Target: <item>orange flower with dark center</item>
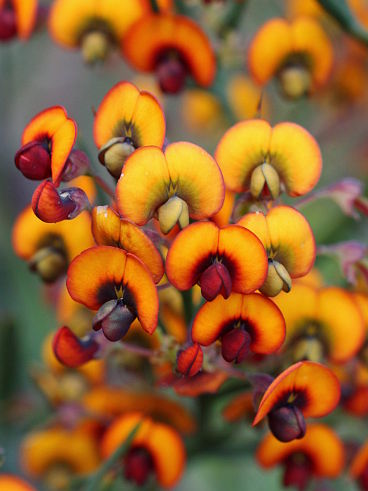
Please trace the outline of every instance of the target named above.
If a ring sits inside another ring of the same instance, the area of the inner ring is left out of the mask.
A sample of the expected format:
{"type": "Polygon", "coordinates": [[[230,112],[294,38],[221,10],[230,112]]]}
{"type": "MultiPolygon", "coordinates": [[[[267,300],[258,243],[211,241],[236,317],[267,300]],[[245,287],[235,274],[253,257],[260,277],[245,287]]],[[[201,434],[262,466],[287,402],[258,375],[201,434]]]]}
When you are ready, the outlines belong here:
{"type": "Polygon", "coordinates": [[[144,15],[150,12],[150,2],[146,0],[131,0],[127,2],[123,0],[85,0],[78,2],[71,0],[55,0],[52,6],[49,17],[49,32],[53,39],[61,46],[72,49],[80,48],[84,59],[86,63],[93,63],[104,60],[112,48],[118,46],[129,27],[144,15]]]}
{"type": "Polygon", "coordinates": [[[108,429],[104,435],[101,444],[101,453],[104,458],[108,458],[124,441],[138,424],[141,423],[123,462],[125,477],[139,485],[143,485],[151,474],[154,474],[160,486],[164,488],[171,488],[178,482],[184,469],[186,457],[184,445],[178,432],[166,424],[159,423],[137,413],[129,413],[118,418],[108,429]]]}
{"type": "Polygon", "coordinates": [[[8,41],[17,36],[22,40],[28,39],[32,32],[36,22],[37,17],[38,1],[36,0],[0,0],[0,41],[8,41]]]}
{"type": "Polygon", "coordinates": [[[231,291],[245,294],[253,292],[262,285],[267,273],[267,259],[265,251],[261,243],[253,233],[239,226],[233,225],[219,229],[213,222],[200,222],[191,225],[185,229],[176,237],[169,250],[166,261],[166,271],[169,281],[180,290],[187,290],[197,283],[201,288],[202,295],[205,299],[210,301],[220,294],[225,298],[229,298],[231,291]]]}
{"type": "Polygon", "coordinates": [[[144,147],[134,152],[126,163],[116,188],[116,194],[117,206],[121,216],[139,225],[145,225],[152,217],[157,217],[162,231],[165,235],[172,230],[177,223],[181,229],[189,225],[189,218],[200,220],[209,217],[218,212],[224,201],[224,184],[220,169],[214,159],[200,147],[186,142],[179,142],[168,145],[164,151],[154,147],[144,147]]]}
{"type": "Polygon", "coordinates": [[[156,72],[161,89],[168,93],[178,93],[183,87],[187,76],[191,76],[199,86],[207,87],[211,85],[214,79],[216,66],[214,52],[210,42],[206,35],[196,23],[187,17],[169,14],[161,13],[143,17],[130,28],[122,42],[122,53],[129,63],[136,69],[147,72],[156,72]]]}
{"type": "Polygon", "coordinates": [[[271,434],[268,434],[262,441],[257,449],[256,458],[259,464],[264,468],[269,469],[279,464],[283,465],[284,469],[283,482],[284,486],[294,486],[301,491],[305,490],[311,479],[316,478],[337,478],[343,471],[345,460],[345,453],[343,443],[334,431],[325,425],[319,424],[311,424],[305,436],[300,439],[285,443],[278,440],[271,434]]]}
{"type": "Polygon", "coordinates": [[[150,272],[137,257],[121,249],[109,246],[98,246],[86,250],[73,260],[68,269],[67,282],[68,291],[74,300],[81,303],[90,309],[98,311],[93,320],[93,328],[97,330],[102,329],[108,340],[115,341],[121,339],[127,332],[134,319],[138,318],[144,330],[152,335],[157,325],[158,315],[158,298],[157,291],[150,272]]]}
{"type": "Polygon", "coordinates": [[[260,239],[266,250],[268,258],[268,270],[267,279],[259,290],[267,296],[275,296],[282,290],[289,293],[291,286],[291,278],[297,278],[306,275],[312,267],[315,260],[316,250],[315,242],[312,230],[309,224],[302,214],[288,206],[277,206],[269,210],[266,215],[261,212],[248,213],[236,223],[251,231],[260,239]]]}
{"type": "Polygon", "coordinates": [[[255,35],[250,45],[248,53],[248,64],[251,75],[258,84],[264,85],[272,78],[277,76],[283,93],[287,97],[294,99],[313,93],[327,82],[331,72],[333,63],[333,50],[331,42],[316,20],[306,17],[298,17],[289,22],[281,18],[275,18],[266,22],[255,35]]]}
{"type": "Polygon", "coordinates": [[[320,364],[307,361],[296,363],[283,372],[269,385],[260,402],[257,413],[253,422],[253,426],[260,422],[266,415],[270,429],[274,436],[281,442],[288,442],[292,440],[303,438],[306,432],[306,426],[305,417],[322,417],[334,410],[340,400],[340,387],[337,377],[326,367],[320,364]]]}
{"type": "Polygon", "coordinates": [[[77,131],[76,123],[72,119],[68,117],[64,108],[60,106],[54,106],[43,111],[36,115],[28,124],[24,130],[22,136],[22,146],[17,152],[15,156],[15,163],[18,169],[28,178],[34,180],[40,180],[51,177],[55,187],[59,185],[69,157],[76,139],[77,131]]]}
{"type": "Polygon", "coordinates": [[[139,147],[153,145],[161,148],[164,142],[166,125],[164,115],[160,105],[153,95],[146,91],[141,91],[132,84],[124,81],[115,85],[104,97],[95,115],[93,132],[95,143],[99,150],[99,160],[117,180],[120,176],[121,170],[127,158],[139,147]]]}
{"type": "Polygon", "coordinates": [[[352,478],[356,480],[359,486],[362,491],[367,491],[368,487],[368,441],[366,441],[359,449],[354,457],[349,470],[349,473],[352,478]]]}
{"type": "Polygon", "coordinates": [[[296,282],[289,294],[282,293],[273,299],[282,312],[286,322],[286,335],[285,348],[290,350],[296,362],[305,359],[313,361],[322,361],[326,357],[330,362],[343,363],[354,357],[363,345],[365,337],[365,331],[363,319],[360,311],[349,292],[337,287],[326,287],[318,289],[312,286],[296,282]]]}
{"type": "Polygon", "coordinates": [[[285,323],[281,312],[271,300],[259,294],[242,295],[237,293],[233,293],[226,299],[220,296],[211,302],[205,303],[199,310],[193,322],[192,331],[192,341],[201,345],[208,346],[217,340],[221,340],[223,358],[229,362],[240,363],[246,358],[250,351],[261,354],[269,354],[279,349],[283,342],[285,335],[285,323]]]}
{"type": "Polygon", "coordinates": [[[76,256],[85,249],[94,245],[94,241],[91,231],[91,222],[90,215],[85,211],[71,221],[65,221],[53,224],[44,222],[38,219],[34,214],[31,207],[27,207],[18,217],[13,228],[12,240],[15,253],[21,258],[27,261],[31,270],[35,272],[47,283],[52,283],[66,272],[69,262],[76,256]]]}
{"type": "Polygon", "coordinates": [[[230,190],[238,193],[250,191],[253,197],[257,199],[276,199],[283,190],[292,197],[304,195],[312,189],[318,181],[322,167],[322,157],[318,144],[311,134],[297,124],[286,122],[280,123],[272,128],[268,122],[260,119],[255,119],[237,123],[226,132],[220,141],[215,152],[215,157],[222,171],[226,187],[230,190]]]}

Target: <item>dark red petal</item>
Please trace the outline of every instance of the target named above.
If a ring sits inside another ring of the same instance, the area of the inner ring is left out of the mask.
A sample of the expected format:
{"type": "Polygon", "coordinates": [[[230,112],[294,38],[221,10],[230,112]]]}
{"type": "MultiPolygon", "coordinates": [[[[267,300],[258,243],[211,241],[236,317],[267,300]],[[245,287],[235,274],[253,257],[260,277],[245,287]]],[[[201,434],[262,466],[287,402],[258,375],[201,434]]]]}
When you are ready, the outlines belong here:
{"type": "Polygon", "coordinates": [[[202,296],[208,301],[212,301],[217,295],[222,294],[224,298],[228,298],[231,292],[232,284],[231,277],[229,272],[225,265],[216,261],[216,262],[211,265],[201,274],[199,282],[201,289],[202,296]]]}
{"type": "Polygon", "coordinates": [[[248,332],[243,329],[239,328],[234,328],[222,336],[222,355],[225,360],[229,362],[241,363],[245,359],[249,352],[249,347],[251,342],[251,338],[248,332]]]}
{"type": "Polygon", "coordinates": [[[33,141],[22,146],[15,155],[15,162],[16,166],[26,178],[33,180],[42,180],[51,177],[51,160],[50,153],[41,142],[33,141]]]}
{"type": "Polygon", "coordinates": [[[293,440],[302,438],[305,434],[306,430],[306,423],[302,412],[296,405],[287,405],[274,410],[269,413],[268,418],[269,427],[275,438],[282,442],[288,442],[293,440]]]}
{"type": "Polygon", "coordinates": [[[56,333],[53,339],[53,343],[52,344],[54,353],[57,359],[64,365],[70,367],[77,367],[84,364],[93,358],[99,347],[96,341],[92,339],[82,340],[75,335],[67,326],[62,326],[56,333]]]}
{"type": "Polygon", "coordinates": [[[201,370],[203,362],[203,352],[199,344],[196,343],[184,349],[178,351],[177,358],[177,371],[183,375],[191,377],[197,374],[201,370]]]}

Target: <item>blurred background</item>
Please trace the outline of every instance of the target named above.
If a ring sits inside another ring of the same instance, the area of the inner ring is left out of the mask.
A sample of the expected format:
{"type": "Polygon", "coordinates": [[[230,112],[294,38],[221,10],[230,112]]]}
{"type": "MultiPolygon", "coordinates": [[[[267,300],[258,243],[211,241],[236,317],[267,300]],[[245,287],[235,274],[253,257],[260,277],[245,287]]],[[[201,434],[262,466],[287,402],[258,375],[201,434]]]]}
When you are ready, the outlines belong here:
{"type": "MultiPolygon", "coordinates": [[[[30,201],[35,184],[25,179],[14,165],[14,154],[19,147],[23,128],[36,113],[52,105],[63,105],[78,124],[78,137],[77,146],[88,153],[95,172],[109,180],[110,176],[99,163],[92,136],[93,112],[107,91],[120,80],[130,80],[144,89],[154,82],[131,70],[116,53],[103,65],[88,67],[82,61],[80,52],[63,50],[50,39],[45,26],[41,26],[26,43],[16,41],[0,44],[0,338],[0,446],[5,453],[3,470],[21,474],[18,450],[22,436],[30,429],[46,421],[50,416],[50,409],[32,381],[31,370],[40,364],[42,341],[49,332],[57,327],[55,318],[45,299],[45,293],[37,277],[30,273],[26,264],[14,255],[11,243],[12,226],[17,215],[30,201]]],[[[283,100],[272,83],[266,89],[264,96],[267,101],[267,116],[272,124],[282,121],[293,121],[302,125],[316,137],[321,147],[324,165],[319,187],[335,181],[344,176],[354,176],[367,181],[368,138],[367,93],[356,102],[332,104],[323,94],[314,99],[291,102],[283,100]]],[[[245,424],[238,438],[243,441],[243,449],[224,455],[206,455],[190,460],[184,478],[178,488],[183,491],[189,489],[238,491],[247,489],[266,490],[280,490],[280,470],[265,472],[258,468],[252,457],[257,439],[245,424]]],[[[366,223],[347,218],[332,201],[322,200],[305,207],[303,211],[310,222],[318,244],[330,244],[341,240],[356,239],[366,243],[368,234],[366,223]]],[[[199,144],[212,153],[228,123],[224,120],[217,124],[204,124],[197,128],[190,127],[189,105],[185,93],[178,96],[161,96],[167,119],[167,137],[169,141],[188,140],[199,144]]],[[[231,59],[232,46],[241,50],[230,63],[237,73],[246,73],[245,63],[246,49],[253,34],[266,19],[286,14],[285,0],[249,0],[236,35],[229,36],[225,43],[231,59]]],[[[317,264],[328,283],[344,284],[344,279],[335,260],[321,258],[317,264]]],[[[216,4],[199,11],[199,20],[209,30],[221,14],[222,4],[216,4]]],[[[332,21],[330,28],[338,55],[344,37],[332,21]]],[[[347,417],[340,432],[348,434],[361,431],[359,424],[352,425],[347,417]]],[[[343,478],[334,489],[352,489],[343,478]]]]}

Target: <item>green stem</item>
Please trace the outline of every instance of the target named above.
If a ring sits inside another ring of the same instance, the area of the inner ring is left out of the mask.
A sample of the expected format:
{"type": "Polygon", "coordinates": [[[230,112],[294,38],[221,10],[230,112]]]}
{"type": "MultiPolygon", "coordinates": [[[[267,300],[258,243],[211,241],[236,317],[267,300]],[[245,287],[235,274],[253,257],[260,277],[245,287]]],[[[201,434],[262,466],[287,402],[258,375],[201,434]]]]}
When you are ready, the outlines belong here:
{"type": "Polygon", "coordinates": [[[133,429],[130,433],[127,438],[110,457],[110,458],[106,460],[100,468],[88,479],[85,491],[98,491],[100,483],[103,478],[112,467],[122,458],[129,448],[139,428],[141,423],[139,422],[133,429]]]}
{"type": "Polygon", "coordinates": [[[368,44],[368,31],[355,17],[351,11],[346,1],[347,0],[317,0],[324,10],[332,16],[340,25],[346,32],[353,36],[357,39],[365,44],[368,44]]]}
{"type": "Polygon", "coordinates": [[[192,293],[192,289],[189,290],[181,292],[184,306],[184,313],[185,319],[187,326],[190,326],[193,316],[193,306],[192,293]]]}
{"type": "Polygon", "coordinates": [[[225,13],[218,28],[218,33],[220,37],[224,37],[229,31],[236,29],[241,22],[243,12],[248,0],[238,0],[236,1],[230,2],[226,12],[225,13]]]}
{"type": "Polygon", "coordinates": [[[155,13],[160,13],[160,9],[158,5],[157,0],[150,0],[152,11],[155,13]]]}

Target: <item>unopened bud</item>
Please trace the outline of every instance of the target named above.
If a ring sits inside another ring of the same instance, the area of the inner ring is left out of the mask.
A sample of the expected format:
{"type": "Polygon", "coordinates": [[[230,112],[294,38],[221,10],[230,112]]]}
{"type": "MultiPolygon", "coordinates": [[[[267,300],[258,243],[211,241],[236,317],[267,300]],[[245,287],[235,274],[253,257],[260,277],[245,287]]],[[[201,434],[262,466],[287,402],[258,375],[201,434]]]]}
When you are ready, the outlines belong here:
{"type": "Polygon", "coordinates": [[[269,260],[268,267],[268,271],[266,279],[260,290],[263,294],[269,297],[273,297],[277,295],[282,291],[289,292],[291,289],[292,283],[291,278],[285,267],[277,261],[269,260]]]}
{"type": "Polygon", "coordinates": [[[293,350],[293,357],[296,362],[306,360],[314,362],[321,362],[323,358],[323,346],[320,340],[314,337],[306,337],[300,339],[295,346],[293,350]]]}
{"type": "Polygon", "coordinates": [[[284,95],[291,99],[297,99],[305,95],[307,95],[311,87],[312,81],[311,75],[309,70],[305,67],[301,66],[289,66],[284,68],[280,71],[279,76],[280,86],[284,95]]]}
{"type": "Polygon", "coordinates": [[[84,35],[82,39],[81,49],[83,58],[85,62],[89,64],[93,64],[99,61],[104,61],[108,53],[110,45],[109,41],[107,37],[103,32],[97,31],[91,31],[84,35]]]}
{"type": "Polygon", "coordinates": [[[250,186],[250,190],[253,197],[259,199],[259,198],[268,199],[275,199],[279,196],[280,192],[280,181],[279,176],[277,172],[272,165],[265,162],[254,169],[251,175],[250,186]]]}
{"type": "Polygon", "coordinates": [[[15,162],[16,166],[26,178],[33,180],[42,180],[51,177],[51,160],[50,153],[46,146],[42,143],[37,141],[32,141],[22,146],[15,155],[15,162]]]}
{"type": "Polygon", "coordinates": [[[201,370],[203,362],[203,353],[202,349],[198,343],[196,343],[184,349],[178,351],[177,356],[177,371],[183,375],[191,377],[197,374],[201,370]]]}
{"type": "Polygon", "coordinates": [[[158,218],[160,226],[161,231],[164,235],[170,232],[177,223],[181,229],[182,229],[189,225],[189,212],[187,203],[183,200],[177,196],[173,196],[165,203],[158,209],[158,218]]]}
{"type": "Polygon", "coordinates": [[[114,178],[119,179],[121,174],[122,169],[127,159],[136,149],[131,139],[127,138],[116,137],[109,140],[99,151],[98,157],[100,162],[106,167],[109,172],[114,178]]]}
{"type": "Polygon", "coordinates": [[[57,359],[64,365],[70,367],[78,367],[88,362],[93,358],[99,347],[96,341],[91,337],[84,339],[78,338],[67,326],[63,326],[58,330],[53,339],[52,348],[53,346],[53,351],[57,359]]]}
{"type": "Polygon", "coordinates": [[[273,435],[281,442],[288,442],[293,440],[302,438],[305,434],[306,430],[306,425],[304,417],[300,409],[294,405],[286,405],[272,411],[268,415],[268,419],[269,427],[273,435]]]}

